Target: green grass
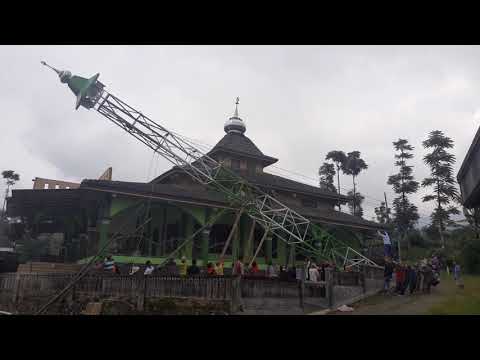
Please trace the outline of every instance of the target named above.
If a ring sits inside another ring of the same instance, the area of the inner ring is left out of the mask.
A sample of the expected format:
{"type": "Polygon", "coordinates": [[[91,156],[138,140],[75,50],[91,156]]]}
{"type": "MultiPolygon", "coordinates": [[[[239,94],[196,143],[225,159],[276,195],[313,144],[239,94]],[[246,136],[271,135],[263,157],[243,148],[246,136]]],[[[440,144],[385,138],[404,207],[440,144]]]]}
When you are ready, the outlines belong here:
{"type": "Polygon", "coordinates": [[[442,281],[448,288],[448,293],[443,301],[433,306],[429,309],[428,314],[435,315],[467,315],[480,314],[480,276],[464,276],[463,279],[464,285],[464,289],[457,288],[452,278],[449,278],[442,281]]]}

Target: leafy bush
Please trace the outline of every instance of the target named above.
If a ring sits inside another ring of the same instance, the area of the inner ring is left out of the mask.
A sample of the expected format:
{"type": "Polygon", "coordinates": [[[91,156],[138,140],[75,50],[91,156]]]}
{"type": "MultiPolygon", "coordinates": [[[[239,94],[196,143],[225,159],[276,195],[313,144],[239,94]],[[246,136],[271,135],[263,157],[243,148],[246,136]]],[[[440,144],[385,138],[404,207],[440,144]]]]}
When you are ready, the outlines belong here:
{"type": "Polygon", "coordinates": [[[461,255],[462,260],[464,267],[465,273],[476,274],[480,274],[480,240],[474,239],[465,244],[462,250],[461,255]]]}

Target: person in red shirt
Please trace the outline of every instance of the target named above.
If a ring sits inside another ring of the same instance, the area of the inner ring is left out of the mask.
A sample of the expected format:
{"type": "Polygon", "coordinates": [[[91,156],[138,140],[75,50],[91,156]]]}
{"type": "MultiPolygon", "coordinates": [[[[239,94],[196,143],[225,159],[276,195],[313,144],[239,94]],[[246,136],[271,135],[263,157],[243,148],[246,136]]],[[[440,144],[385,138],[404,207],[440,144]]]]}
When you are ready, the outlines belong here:
{"type": "Polygon", "coordinates": [[[396,290],[399,295],[403,295],[404,293],[405,288],[404,284],[406,279],[406,271],[404,266],[401,263],[397,265],[395,275],[396,273],[396,290]]]}
{"type": "Polygon", "coordinates": [[[215,269],[212,263],[209,262],[207,265],[207,275],[216,275],[215,269]]]}
{"type": "Polygon", "coordinates": [[[259,272],[259,268],[257,263],[255,262],[257,261],[253,261],[251,266],[250,273],[253,275],[257,275],[259,272]]]}

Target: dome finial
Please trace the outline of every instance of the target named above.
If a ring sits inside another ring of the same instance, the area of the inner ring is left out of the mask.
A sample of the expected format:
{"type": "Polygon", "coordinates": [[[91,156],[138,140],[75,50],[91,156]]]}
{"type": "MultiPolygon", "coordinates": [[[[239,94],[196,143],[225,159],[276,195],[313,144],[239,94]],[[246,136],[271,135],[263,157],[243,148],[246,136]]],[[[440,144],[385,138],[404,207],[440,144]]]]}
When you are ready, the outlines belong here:
{"type": "Polygon", "coordinates": [[[238,115],[238,111],[239,97],[236,98],[236,103],[235,103],[236,105],[235,110],[234,117],[238,117],[236,118],[240,117],[238,115]]]}
{"type": "Polygon", "coordinates": [[[241,118],[239,117],[238,112],[239,97],[236,98],[235,106],[235,110],[234,115],[227,120],[224,126],[224,129],[226,133],[237,133],[242,134],[246,131],[246,127],[245,124],[241,118]]]}

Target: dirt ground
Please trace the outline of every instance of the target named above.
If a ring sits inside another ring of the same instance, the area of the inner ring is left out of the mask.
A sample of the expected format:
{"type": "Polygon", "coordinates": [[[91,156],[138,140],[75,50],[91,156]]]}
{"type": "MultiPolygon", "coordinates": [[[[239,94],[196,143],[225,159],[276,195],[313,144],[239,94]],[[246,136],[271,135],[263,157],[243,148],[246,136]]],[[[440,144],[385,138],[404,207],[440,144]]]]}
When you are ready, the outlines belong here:
{"type": "Polygon", "coordinates": [[[355,310],[351,312],[343,312],[337,311],[329,313],[329,315],[426,315],[433,306],[442,302],[452,293],[456,291],[454,283],[448,280],[442,282],[431,290],[430,294],[420,292],[409,295],[408,290],[404,296],[385,294],[376,295],[358,302],[350,306],[355,310]]]}

